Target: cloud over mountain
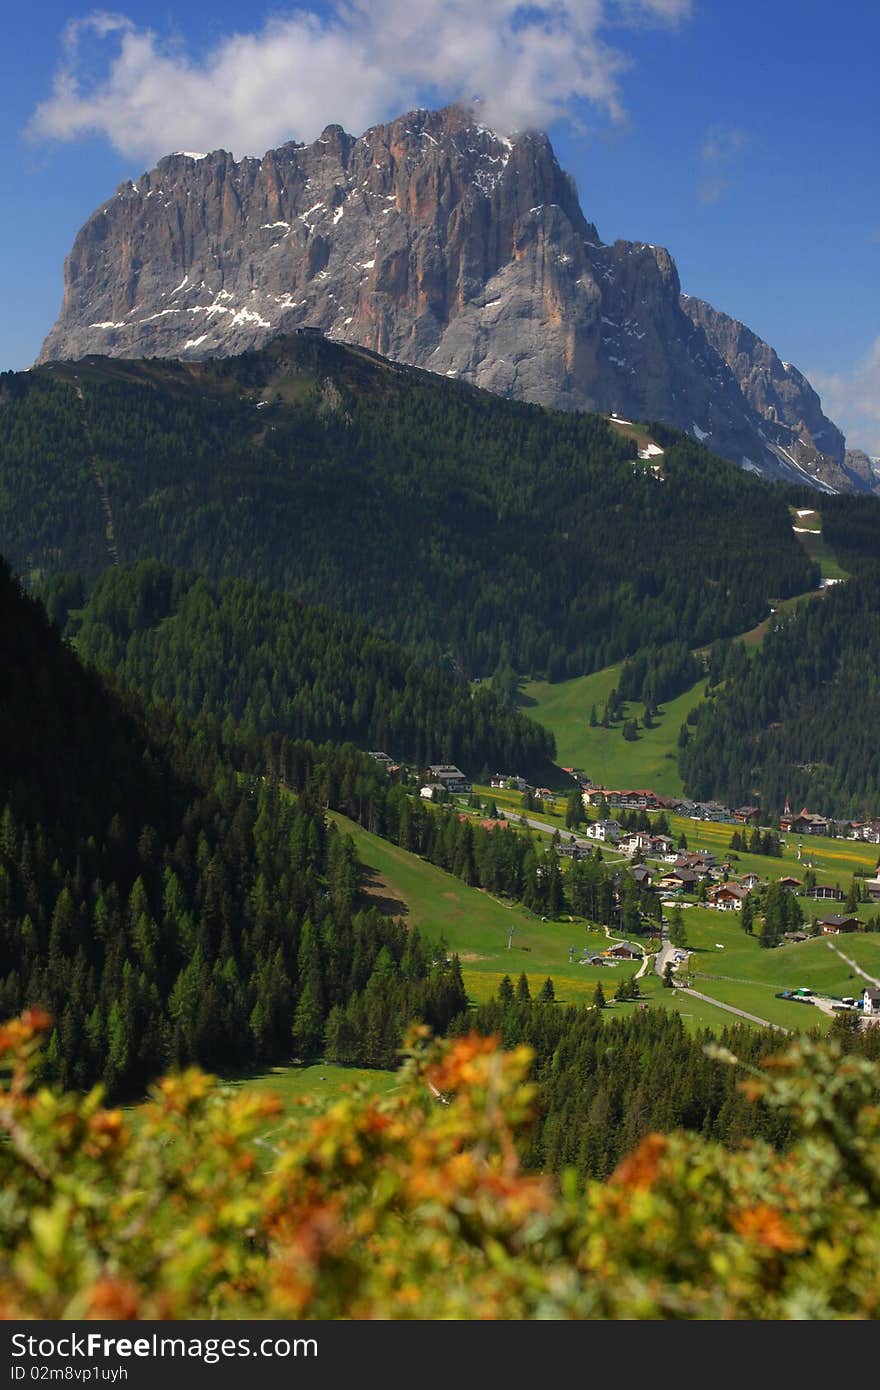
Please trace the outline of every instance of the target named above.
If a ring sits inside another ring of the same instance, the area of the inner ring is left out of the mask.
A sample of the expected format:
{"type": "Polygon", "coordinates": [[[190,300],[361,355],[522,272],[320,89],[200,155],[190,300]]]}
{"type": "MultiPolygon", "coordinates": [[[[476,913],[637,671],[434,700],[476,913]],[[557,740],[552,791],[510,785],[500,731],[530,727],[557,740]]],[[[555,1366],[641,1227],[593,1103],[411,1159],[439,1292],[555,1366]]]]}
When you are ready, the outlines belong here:
{"type": "Polygon", "coordinates": [[[585,106],[613,121],[622,116],[621,77],[628,64],[621,46],[626,28],[647,23],[669,25],[688,17],[692,0],[548,0],[531,5],[515,0],[420,0],[339,0],[328,13],[300,7],[270,18],[250,32],[231,33],[201,54],[192,55],[181,41],[137,25],[123,14],[96,12],[67,24],[52,92],[36,109],[26,130],[31,139],[73,140],[97,133],[128,158],[148,160],[175,149],[204,151],[223,146],[237,155],[259,153],[288,139],[309,139],[331,120],[358,131],[408,106],[480,99],[486,121],[503,130],[543,127],[564,116],[580,119],[585,106]]]}

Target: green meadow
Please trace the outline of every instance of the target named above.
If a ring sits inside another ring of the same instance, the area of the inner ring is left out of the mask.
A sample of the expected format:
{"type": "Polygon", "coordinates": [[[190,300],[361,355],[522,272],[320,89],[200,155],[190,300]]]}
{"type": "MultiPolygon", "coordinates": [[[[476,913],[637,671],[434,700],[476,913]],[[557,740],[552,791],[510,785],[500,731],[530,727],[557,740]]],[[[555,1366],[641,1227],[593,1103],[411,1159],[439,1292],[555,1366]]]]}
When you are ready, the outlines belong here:
{"type": "MultiPolygon", "coordinates": [[[[609,729],[589,727],[590,711],[594,705],[599,717],[610,692],[619,682],[621,667],[620,663],[589,675],[554,684],[530,681],[522,686],[522,711],[551,731],[556,739],[558,764],[580,769],[597,784],[618,787],[650,788],[665,795],[683,795],[683,789],[677,766],[677,743],[681,725],[703,696],[704,682],[700,681],[683,694],[661,706],[654,728],[647,730],[640,727],[637,741],[624,740],[620,722],[609,729]]],[[[635,703],[624,707],[625,717],[636,716],[641,725],[642,705],[635,703]]]]}
{"type": "Polygon", "coordinates": [[[435,940],[442,936],[451,952],[458,952],[468,993],[475,1003],[492,997],[505,973],[515,979],[524,971],[533,994],[538,992],[549,974],[553,979],[557,998],[564,1003],[590,1001],[599,978],[608,992],[637,968],[636,962],[607,967],[579,966],[576,962],[584,950],[600,951],[610,943],[602,930],[588,930],[583,920],[544,921],[518,904],[504,902],[479,889],[468,886],[449,873],[364,830],[338,814],[331,818],[354,838],[360,858],[368,870],[366,892],[378,905],[435,940]],[[568,958],[574,947],[574,964],[568,958]]]}
{"type": "Polygon", "coordinates": [[[365,1089],[374,1094],[384,1094],[397,1084],[395,1073],[389,1071],[371,1070],[325,1063],[308,1065],[276,1066],[266,1071],[224,1081],[221,1086],[234,1089],[246,1087],[277,1095],[283,1104],[285,1114],[299,1115],[304,1119],[309,1119],[326,1110],[328,1106],[356,1089],[365,1089]]]}

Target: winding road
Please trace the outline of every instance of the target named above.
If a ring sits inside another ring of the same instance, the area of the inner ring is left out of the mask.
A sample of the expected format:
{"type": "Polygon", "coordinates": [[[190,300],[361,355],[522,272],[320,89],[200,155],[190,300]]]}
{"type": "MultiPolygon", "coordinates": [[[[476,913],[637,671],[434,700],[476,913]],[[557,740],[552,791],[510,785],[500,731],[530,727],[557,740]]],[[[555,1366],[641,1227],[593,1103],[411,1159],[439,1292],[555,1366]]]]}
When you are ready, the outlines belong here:
{"type": "MultiPolygon", "coordinates": [[[[771,1028],[787,1034],[791,1031],[786,1028],[700,992],[682,984],[673,976],[673,986],[679,993],[687,995],[707,1003],[717,1008],[764,1027],[771,1028]]],[[[655,958],[655,971],[662,979],[667,963],[674,962],[677,948],[671,944],[664,932],[663,943],[655,958]]]]}

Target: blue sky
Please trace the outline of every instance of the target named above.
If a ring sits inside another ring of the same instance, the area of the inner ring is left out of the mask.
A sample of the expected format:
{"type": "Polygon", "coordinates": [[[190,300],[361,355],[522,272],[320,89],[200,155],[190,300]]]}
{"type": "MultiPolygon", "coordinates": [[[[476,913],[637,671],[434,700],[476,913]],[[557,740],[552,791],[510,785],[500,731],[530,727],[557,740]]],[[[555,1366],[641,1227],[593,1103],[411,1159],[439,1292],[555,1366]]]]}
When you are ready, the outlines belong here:
{"type": "Polygon", "coordinates": [[[111,13],[60,0],[44,0],[6,13],[0,65],[0,175],[4,192],[0,265],[0,370],[30,364],[60,307],[62,262],[81,223],[123,180],[138,174],[167,150],[232,147],[237,155],[258,154],[287,138],[312,139],[334,119],[354,132],[417,104],[434,105],[480,92],[497,126],[540,124],[549,128],[560,162],[576,176],[585,213],[606,241],[625,236],[669,246],[685,290],[740,318],[810,376],[850,443],[880,456],[880,104],[877,94],[880,5],[861,0],[557,0],[527,6],[504,0],[354,0],[343,10],[331,5],[132,0],[111,13]]]}

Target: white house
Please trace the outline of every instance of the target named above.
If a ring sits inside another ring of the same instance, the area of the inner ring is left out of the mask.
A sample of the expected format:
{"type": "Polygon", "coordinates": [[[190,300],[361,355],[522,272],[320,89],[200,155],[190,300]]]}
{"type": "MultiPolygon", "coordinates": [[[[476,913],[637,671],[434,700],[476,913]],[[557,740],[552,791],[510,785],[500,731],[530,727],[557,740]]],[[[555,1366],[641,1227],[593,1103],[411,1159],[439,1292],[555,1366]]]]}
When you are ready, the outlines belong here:
{"type": "Polygon", "coordinates": [[[585,830],[585,835],[589,838],[596,841],[617,843],[620,837],[621,825],[614,819],[605,819],[591,823],[585,830]]]}
{"type": "Polygon", "coordinates": [[[528,790],[529,785],[524,778],[518,775],[499,774],[495,774],[491,779],[490,785],[492,789],[500,789],[516,791],[522,793],[528,790]]]}

